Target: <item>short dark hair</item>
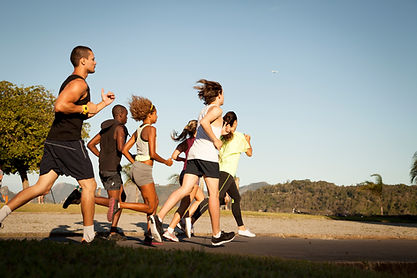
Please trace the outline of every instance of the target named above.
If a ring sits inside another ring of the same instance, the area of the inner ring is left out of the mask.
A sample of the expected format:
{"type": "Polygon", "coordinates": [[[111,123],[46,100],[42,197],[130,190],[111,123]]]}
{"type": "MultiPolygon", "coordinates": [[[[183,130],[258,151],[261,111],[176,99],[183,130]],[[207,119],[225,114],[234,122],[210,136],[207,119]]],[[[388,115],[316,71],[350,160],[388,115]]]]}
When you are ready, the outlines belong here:
{"type": "Polygon", "coordinates": [[[88,57],[92,51],[89,47],[85,46],[76,46],[72,51],[70,56],[70,60],[73,66],[76,67],[79,65],[79,62],[81,58],[88,58],[88,57]]]}
{"type": "Polygon", "coordinates": [[[113,118],[114,118],[119,115],[120,115],[125,112],[127,112],[127,110],[124,106],[120,105],[116,105],[112,108],[112,112],[113,118]]]}
{"type": "MultiPolygon", "coordinates": [[[[227,125],[228,124],[231,126],[233,126],[234,123],[237,119],[237,115],[232,111],[228,111],[223,117],[223,125],[227,125]]],[[[227,134],[222,136],[222,138],[225,140],[223,141],[228,141],[232,139],[233,137],[233,133],[231,132],[227,134]]]]}

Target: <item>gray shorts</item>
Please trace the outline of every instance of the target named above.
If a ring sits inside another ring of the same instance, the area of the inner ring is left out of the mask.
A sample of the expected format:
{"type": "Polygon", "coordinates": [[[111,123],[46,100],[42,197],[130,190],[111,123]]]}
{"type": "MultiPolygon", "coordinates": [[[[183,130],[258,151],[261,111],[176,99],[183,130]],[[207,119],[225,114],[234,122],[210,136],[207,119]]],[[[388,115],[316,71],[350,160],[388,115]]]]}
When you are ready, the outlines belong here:
{"type": "Polygon", "coordinates": [[[132,165],[130,172],[130,176],[132,181],[139,187],[147,184],[154,183],[152,172],[153,167],[144,163],[137,161],[132,165]]]}
{"type": "Polygon", "coordinates": [[[110,171],[100,171],[99,174],[101,181],[103,185],[106,190],[120,190],[121,186],[123,182],[122,181],[120,172],[110,171]]]}

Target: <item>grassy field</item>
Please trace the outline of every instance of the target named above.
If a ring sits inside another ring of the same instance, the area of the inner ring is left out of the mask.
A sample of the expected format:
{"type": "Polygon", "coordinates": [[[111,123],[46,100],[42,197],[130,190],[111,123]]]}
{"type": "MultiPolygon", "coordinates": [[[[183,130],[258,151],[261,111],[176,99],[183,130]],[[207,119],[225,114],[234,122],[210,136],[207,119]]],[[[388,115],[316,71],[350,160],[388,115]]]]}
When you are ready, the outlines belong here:
{"type": "Polygon", "coordinates": [[[351,266],[291,260],[286,260],[268,257],[254,257],[205,253],[200,251],[166,251],[138,248],[120,247],[109,241],[99,241],[87,246],[76,243],[63,243],[46,240],[41,241],[31,240],[0,240],[0,263],[1,277],[211,277],[269,277],[273,278],[286,277],[355,277],[405,277],[404,273],[390,274],[361,269],[351,266]]]}

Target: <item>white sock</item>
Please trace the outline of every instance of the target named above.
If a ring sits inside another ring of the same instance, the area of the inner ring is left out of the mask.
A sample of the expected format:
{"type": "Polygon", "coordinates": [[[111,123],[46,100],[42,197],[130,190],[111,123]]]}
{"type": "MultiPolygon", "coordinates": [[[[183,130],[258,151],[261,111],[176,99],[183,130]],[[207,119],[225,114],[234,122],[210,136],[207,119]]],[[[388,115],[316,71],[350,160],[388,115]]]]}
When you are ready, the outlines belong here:
{"type": "Polygon", "coordinates": [[[214,235],[214,238],[219,238],[221,236],[221,232],[218,232],[218,234],[214,235]]]}
{"type": "Polygon", "coordinates": [[[92,226],[83,226],[83,238],[88,242],[92,242],[95,236],[94,227],[94,225],[90,225],[92,226]]]}
{"type": "Polygon", "coordinates": [[[169,233],[173,234],[174,230],[173,228],[169,227],[167,228],[169,229],[167,229],[169,233]]]}
{"type": "Polygon", "coordinates": [[[10,208],[6,205],[4,205],[0,210],[0,223],[12,212],[10,208]]]}

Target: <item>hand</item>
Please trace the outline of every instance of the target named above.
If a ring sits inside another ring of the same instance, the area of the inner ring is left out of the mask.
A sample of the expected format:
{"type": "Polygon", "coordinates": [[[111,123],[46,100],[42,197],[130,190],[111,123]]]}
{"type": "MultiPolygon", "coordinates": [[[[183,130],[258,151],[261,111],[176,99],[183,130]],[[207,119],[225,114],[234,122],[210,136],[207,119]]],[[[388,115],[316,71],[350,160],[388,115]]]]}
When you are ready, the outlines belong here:
{"type": "Polygon", "coordinates": [[[166,162],[165,164],[170,167],[171,165],[172,167],[173,162],[172,158],[169,158],[166,162]]]}
{"type": "Polygon", "coordinates": [[[246,134],[244,134],[245,138],[248,143],[250,143],[251,137],[250,135],[246,134]]]}
{"type": "Polygon", "coordinates": [[[102,100],[105,104],[106,106],[110,104],[114,101],[115,97],[114,93],[109,91],[106,95],[104,92],[104,91],[103,87],[101,92],[102,98],[102,100]]]}
{"type": "Polygon", "coordinates": [[[223,142],[221,140],[217,139],[213,142],[213,143],[218,151],[219,150],[220,150],[222,146],[223,142]]]}

